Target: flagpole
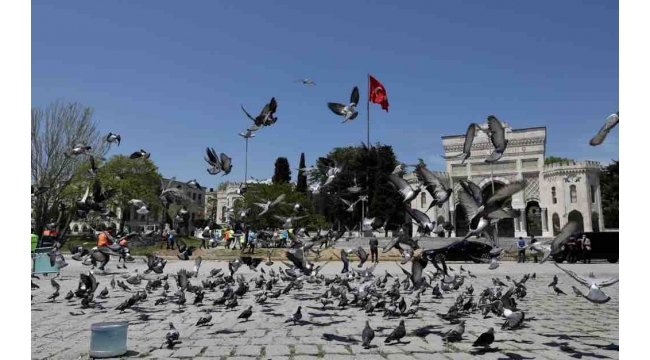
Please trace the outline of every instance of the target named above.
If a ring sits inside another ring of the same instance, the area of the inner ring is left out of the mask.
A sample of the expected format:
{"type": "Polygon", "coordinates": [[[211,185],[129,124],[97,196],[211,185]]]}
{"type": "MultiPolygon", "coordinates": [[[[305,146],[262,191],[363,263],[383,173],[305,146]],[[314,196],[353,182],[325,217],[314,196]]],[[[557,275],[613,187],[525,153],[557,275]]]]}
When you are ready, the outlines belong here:
{"type": "Polygon", "coordinates": [[[368,76],[367,80],[368,84],[368,89],[367,108],[367,145],[370,149],[371,146],[370,141],[370,105],[369,107],[370,99],[370,75],[368,72],[367,76],[368,76]]]}

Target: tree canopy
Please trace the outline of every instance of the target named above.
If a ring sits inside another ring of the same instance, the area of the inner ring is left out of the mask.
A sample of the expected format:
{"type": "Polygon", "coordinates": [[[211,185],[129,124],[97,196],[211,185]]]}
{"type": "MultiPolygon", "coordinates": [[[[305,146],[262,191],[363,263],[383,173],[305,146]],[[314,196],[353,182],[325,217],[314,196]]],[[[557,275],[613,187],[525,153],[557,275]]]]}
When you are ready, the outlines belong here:
{"type": "MultiPolygon", "coordinates": [[[[315,197],[314,203],[319,213],[324,214],[327,220],[333,223],[337,221],[341,221],[341,227],[347,226],[351,229],[361,221],[360,203],[356,205],[355,210],[352,214],[344,210],[348,207],[339,198],[330,196],[330,193],[345,194],[347,188],[356,185],[365,189],[364,194],[368,196],[367,209],[365,216],[370,218],[376,216],[389,220],[389,227],[394,228],[403,223],[404,214],[401,197],[388,181],[388,176],[394,169],[398,163],[392,148],[388,145],[377,144],[370,148],[364,146],[336,148],[325,157],[345,164],[343,171],[331,185],[315,197]]],[[[324,182],[325,176],[320,173],[312,173],[311,177],[312,181],[324,182]]],[[[341,196],[347,200],[353,202],[358,198],[360,194],[350,194],[341,196]]]]}
{"type": "Polygon", "coordinates": [[[561,164],[567,164],[575,161],[573,159],[558,157],[554,156],[550,156],[545,158],[545,165],[556,164],[556,163],[561,164]]]}
{"type": "Polygon", "coordinates": [[[619,161],[615,160],[604,168],[600,176],[601,197],[604,222],[605,228],[619,228],[619,161]]]}
{"type": "Polygon", "coordinates": [[[248,190],[243,196],[243,200],[236,200],[233,205],[233,211],[236,216],[244,209],[250,209],[250,212],[245,221],[251,228],[259,230],[268,228],[273,229],[278,228],[282,226],[282,222],[272,215],[277,215],[283,217],[307,215],[307,217],[297,222],[297,227],[305,227],[309,230],[314,230],[319,227],[326,227],[328,224],[323,216],[316,214],[313,209],[306,194],[295,191],[293,184],[287,183],[281,184],[248,184],[248,190]],[[253,203],[264,203],[275,200],[280,194],[285,194],[285,203],[274,208],[265,214],[259,217],[262,209],[253,203]],[[296,203],[300,204],[303,208],[304,212],[300,214],[296,214],[293,209],[296,203]]]}
{"type": "Polygon", "coordinates": [[[297,184],[296,191],[303,193],[306,193],[307,189],[307,177],[304,173],[304,171],[300,170],[305,168],[305,157],[304,153],[301,153],[299,164],[299,169],[297,180],[297,184]]]}
{"type": "Polygon", "coordinates": [[[46,224],[52,221],[57,222],[57,229],[62,237],[72,218],[74,211],[71,200],[65,198],[65,190],[88,161],[88,155],[69,156],[64,155],[77,144],[83,144],[91,146],[91,153],[98,159],[102,158],[108,150],[108,145],[97,129],[98,124],[92,118],[93,110],[78,103],[70,103],[59,100],[52,103],[44,110],[38,107],[32,108],[31,117],[31,176],[32,184],[49,187],[48,191],[32,200],[32,207],[36,233],[41,234],[46,224]]]}
{"type": "Polygon", "coordinates": [[[274,174],[272,178],[272,184],[278,184],[289,183],[291,179],[291,172],[289,163],[287,157],[278,157],[275,162],[275,167],[274,174]]]}

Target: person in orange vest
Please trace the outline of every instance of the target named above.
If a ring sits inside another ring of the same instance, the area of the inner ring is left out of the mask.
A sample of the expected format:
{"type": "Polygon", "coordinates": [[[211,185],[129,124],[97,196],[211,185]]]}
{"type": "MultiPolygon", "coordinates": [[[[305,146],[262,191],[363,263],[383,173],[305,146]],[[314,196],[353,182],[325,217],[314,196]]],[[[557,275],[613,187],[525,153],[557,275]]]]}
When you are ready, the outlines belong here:
{"type": "Polygon", "coordinates": [[[120,250],[120,244],[114,244],[112,236],[115,230],[114,225],[110,224],[105,231],[98,234],[97,246],[98,250],[106,255],[106,261],[101,262],[99,266],[99,270],[104,271],[105,265],[109,262],[110,258],[110,254],[114,254],[115,252],[120,250]]]}
{"type": "Polygon", "coordinates": [[[48,247],[52,247],[57,239],[58,237],[58,233],[56,230],[56,223],[51,223],[46,226],[40,239],[39,238],[38,246],[39,248],[48,247]]]}

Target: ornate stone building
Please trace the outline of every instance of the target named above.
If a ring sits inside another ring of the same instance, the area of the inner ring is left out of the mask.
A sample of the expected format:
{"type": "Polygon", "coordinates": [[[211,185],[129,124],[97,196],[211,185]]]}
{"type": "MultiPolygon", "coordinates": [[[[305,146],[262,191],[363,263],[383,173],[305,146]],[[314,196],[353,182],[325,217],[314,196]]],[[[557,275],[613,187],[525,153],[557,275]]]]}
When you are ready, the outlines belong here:
{"type": "MultiPolygon", "coordinates": [[[[439,173],[454,191],[448,202],[441,208],[436,207],[428,212],[429,217],[439,223],[449,220],[454,226],[456,236],[464,236],[469,229],[464,209],[460,206],[457,194],[460,188],[459,180],[470,180],[478,185],[482,190],[484,197],[489,196],[503,186],[518,179],[526,179],[526,189],[512,197],[512,207],[520,211],[519,218],[501,220],[498,225],[500,237],[532,236],[551,237],[556,233],[570,220],[577,221],[585,231],[600,231],[603,227],[603,218],[601,205],[599,176],[601,169],[599,162],[588,161],[544,166],[546,146],[546,127],[515,129],[504,123],[508,145],[504,156],[494,165],[486,164],[485,160],[492,151],[493,147],[486,133],[478,130],[471,149],[471,157],[461,164],[461,159],[446,159],[446,172],[439,173]]],[[[442,136],[442,143],[446,157],[457,155],[462,152],[465,135],[442,136]]],[[[431,198],[429,193],[423,192],[411,203],[412,207],[424,211],[428,208],[431,198]]],[[[412,172],[405,177],[412,185],[418,182],[412,172]]],[[[482,128],[487,129],[487,124],[482,124],[482,128]]]]}

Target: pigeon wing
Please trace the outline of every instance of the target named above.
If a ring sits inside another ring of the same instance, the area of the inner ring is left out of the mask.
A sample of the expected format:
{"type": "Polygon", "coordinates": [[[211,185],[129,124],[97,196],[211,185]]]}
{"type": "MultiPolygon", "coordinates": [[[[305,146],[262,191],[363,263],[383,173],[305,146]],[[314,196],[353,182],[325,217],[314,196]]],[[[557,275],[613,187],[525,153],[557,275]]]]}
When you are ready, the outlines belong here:
{"type": "Polygon", "coordinates": [[[337,103],[333,103],[329,102],[327,105],[330,110],[334,113],[340,116],[343,116],[344,114],[343,110],[345,107],[345,105],[343,104],[337,103]]]}
{"type": "Polygon", "coordinates": [[[471,152],[471,148],[473,143],[476,132],[476,125],[475,123],[471,123],[468,127],[463,147],[463,153],[467,154],[471,152]]]}
{"type": "Polygon", "coordinates": [[[220,154],[221,165],[222,169],[227,169],[231,167],[232,163],[232,159],[225,154],[223,153],[220,154]]]}
{"type": "Polygon", "coordinates": [[[478,205],[473,197],[463,188],[461,191],[458,191],[458,195],[459,201],[461,205],[465,210],[465,215],[466,213],[467,220],[471,222],[479,213],[479,209],[478,205]]]}
{"type": "Polygon", "coordinates": [[[254,122],[255,122],[255,118],[253,117],[247,112],[243,106],[242,104],[241,107],[241,108],[247,117],[254,122]]]}
{"type": "Polygon", "coordinates": [[[601,144],[605,139],[607,135],[612,128],[617,125],[619,121],[619,116],[617,112],[616,114],[612,114],[607,118],[606,122],[596,135],[590,140],[589,144],[592,146],[596,146],[601,144]]]}
{"type": "Polygon", "coordinates": [[[587,279],[584,278],[578,275],[574,272],[570,270],[566,269],[563,268],[556,263],[554,263],[556,267],[557,267],[564,272],[569,276],[578,282],[587,287],[591,286],[587,279]]]}
{"type": "Polygon", "coordinates": [[[391,173],[388,177],[389,181],[399,190],[397,191],[403,192],[408,190],[410,186],[405,180],[391,173]]]}
{"type": "Polygon", "coordinates": [[[526,185],[526,181],[522,179],[504,186],[500,189],[495,192],[486,202],[486,207],[497,205],[499,207],[509,198],[513,195],[524,189],[526,185]]]}
{"type": "Polygon", "coordinates": [[[568,239],[572,235],[577,232],[578,228],[578,224],[574,221],[570,221],[565,225],[557,236],[556,236],[551,245],[551,250],[546,256],[540,263],[544,262],[552,255],[556,254],[560,251],[562,246],[568,239]]]}
{"type": "Polygon", "coordinates": [[[285,199],[286,195],[287,194],[280,194],[270,205],[270,206],[274,206],[280,203],[285,199]]]}
{"type": "Polygon", "coordinates": [[[357,105],[359,104],[359,90],[357,86],[355,86],[352,91],[351,94],[350,99],[350,103],[357,105]]]}
{"type": "Polygon", "coordinates": [[[492,143],[496,149],[505,149],[506,144],[505,139],[505,130],[502,125],[500,121],[492,115],[488,117],[488,128],[491,134],[490,138],[492,143]]]}

